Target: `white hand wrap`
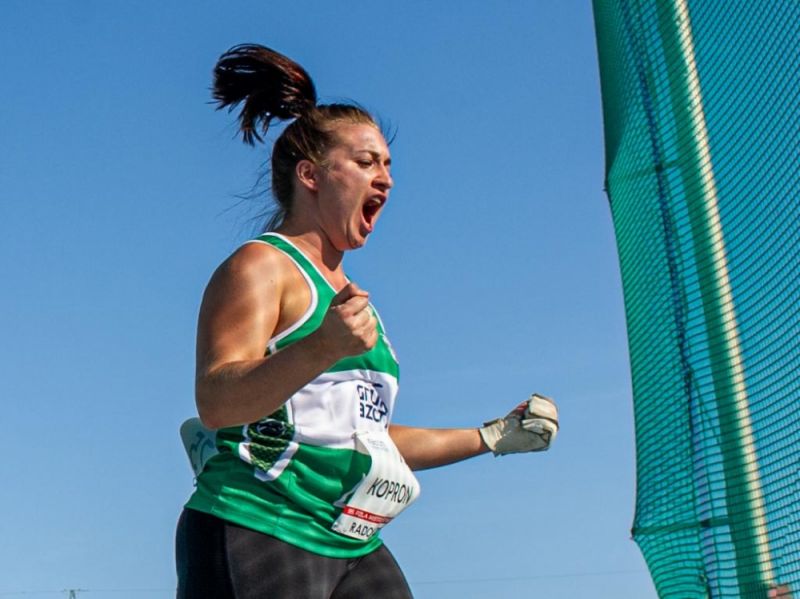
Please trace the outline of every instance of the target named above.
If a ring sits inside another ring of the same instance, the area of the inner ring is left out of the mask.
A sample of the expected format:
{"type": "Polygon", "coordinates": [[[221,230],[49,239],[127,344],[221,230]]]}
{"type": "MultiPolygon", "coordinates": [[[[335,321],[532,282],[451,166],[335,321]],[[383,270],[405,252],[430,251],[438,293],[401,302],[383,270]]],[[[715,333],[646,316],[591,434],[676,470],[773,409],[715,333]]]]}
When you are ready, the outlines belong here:
{"type": "Polygon", "coordinates": [[[527,401],[510,412],[507,416],[485,423],[479,431],[485,444],[491,449],[495,456],[513,453],[540,451],[547,450],[556,437],[559,428],[558,419],[558,411],[553,399],[534,393],[527,401]]]}

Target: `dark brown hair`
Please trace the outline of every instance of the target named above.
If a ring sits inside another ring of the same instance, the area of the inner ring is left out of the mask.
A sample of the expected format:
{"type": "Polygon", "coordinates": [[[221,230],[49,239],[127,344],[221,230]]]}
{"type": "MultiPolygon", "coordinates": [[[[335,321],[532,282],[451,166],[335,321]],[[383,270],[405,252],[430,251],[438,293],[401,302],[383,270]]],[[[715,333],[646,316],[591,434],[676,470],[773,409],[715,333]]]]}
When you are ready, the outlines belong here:
{"type": "Polygon", "coordinates": [[[309,75],[300,65],[278,52],[257,44],[244,44],[233,47],[221,56],[214,69],[213,97],[219,110],[226,107],[231,111],[239,104],[243,103],[238,119],[243,141],[251,146],[262,141],[273,120],[293,120],[284,130],[275,142],[271,159],[272,192],[277,204],[277,209],[267,224],[267,230],[277,227],[291,214],[294,185],[294,169],[300,160],[308,160],[321,165],[325,155],[336,143],[335,126],[342,123],[377,125],[372,115],[358,105],[341,103],[317,105],[316,89],[309,75]]]}

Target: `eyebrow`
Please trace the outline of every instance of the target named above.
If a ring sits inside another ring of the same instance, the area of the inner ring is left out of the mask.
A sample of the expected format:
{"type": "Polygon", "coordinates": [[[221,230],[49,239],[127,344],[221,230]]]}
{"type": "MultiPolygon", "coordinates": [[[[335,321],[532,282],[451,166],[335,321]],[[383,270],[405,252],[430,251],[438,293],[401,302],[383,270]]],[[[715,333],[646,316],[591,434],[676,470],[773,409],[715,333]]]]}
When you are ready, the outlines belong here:
{"type": "MultiPolygon", "coordinates": [[[[363,149],[359,149],[354,152],[359,153],[367,153],[371,155],[373,159],[377,161],[381,161],[382,155],[381,153],[373,150],[363,149]]],[[[392,161],[390,156],[386,155],[385,164],[391,165],[392,161]]]]}

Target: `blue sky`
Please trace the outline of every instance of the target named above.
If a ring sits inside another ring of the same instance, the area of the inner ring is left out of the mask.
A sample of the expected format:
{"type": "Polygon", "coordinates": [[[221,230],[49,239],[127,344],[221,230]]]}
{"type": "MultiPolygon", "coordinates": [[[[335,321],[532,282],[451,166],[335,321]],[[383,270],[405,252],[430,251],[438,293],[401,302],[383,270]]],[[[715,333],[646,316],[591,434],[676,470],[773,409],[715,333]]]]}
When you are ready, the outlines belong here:
{"type": "Polygon", "coordinates": [[[324,101],[354,99],[376,112],[398,132],[392,147],[395,190],[368,247],[347,257],[347,273],[372,295],[400,358],[402,373],[396,422],[424,426],[473,426],[504,413],[534,390],[554,396],[561,408],[562,429],[554,449],[546,454],[479,459],[420,475],[423,496],[383,534],[419,598],[540,597],[655,598],[643,560],[629,536],[635,494],[633,420],[622,294],[612,225],[603,187],[602,121],[593,23],[589,1],[389,2],[362,5],[324,2],[31,2],[7,0],[1,9],[0,70],[4,76],[0,115],[0,266],[6,290],[0,297],[0,395],[4,403],[0,507],[0,596],[65,596],[64,589],[85,589],[79,597],[172,597],[174,523],[193,486],[176,429],[193,412],[194,329],[202,290],[215,266],[255,232],[263,198],[240,200],[256,182],[268,149],[250,149],[234,139],[234,119],[208,105],[211,68],[219,54],[236,43],[259,42],[282,51],[308,68],[324,101]]]}

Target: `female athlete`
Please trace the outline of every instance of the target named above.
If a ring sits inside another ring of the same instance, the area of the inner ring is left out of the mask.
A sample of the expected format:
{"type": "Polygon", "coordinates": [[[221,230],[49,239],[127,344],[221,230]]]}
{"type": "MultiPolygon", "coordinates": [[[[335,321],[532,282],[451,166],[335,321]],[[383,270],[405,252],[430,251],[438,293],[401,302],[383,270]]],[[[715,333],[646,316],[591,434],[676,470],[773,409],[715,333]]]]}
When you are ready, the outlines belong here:
{"type": "Polygon", "coordinates": [[[261,598],[350,599],[379,596],[385,599],[411,597],[409,586],[377,531],[417,498],[420,486],[411,471],[445,465],[490,451],[496,454],[546,450],[558,431],[557,412],[551,400],[535,394],[507,415],[475,429],[423,429],[390,423],[398,386],[398,364],[368,293],[344,274],[344,253],[364,246],[375,229],[393,186],[389,148],[373,116],[352,104],[318,104],[314,84],[303,68],[281,54],[259,45],[240,45],[223,54],[215,68],[213,94],[220,108],[242,105],[239,121],[244,142],[260,141],[274,119],[289,122],[274,144],[271,160],[272,191],[278,208],[264,234],[240,247],[214,273],[205,292],[199,318],[197,342],[196,402],[201,422],[215,433],[215,452],[198,473],[197,485],[180,518],[177,535],[178,598],[261,598]]]}

